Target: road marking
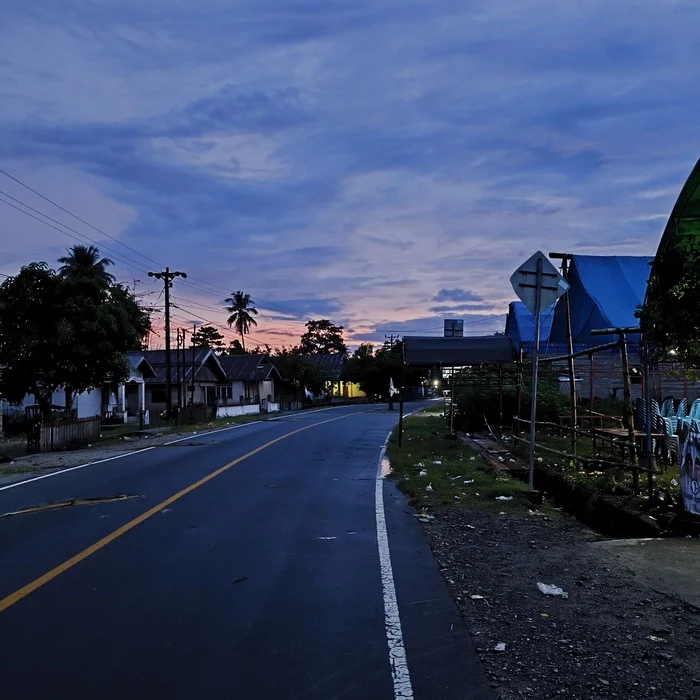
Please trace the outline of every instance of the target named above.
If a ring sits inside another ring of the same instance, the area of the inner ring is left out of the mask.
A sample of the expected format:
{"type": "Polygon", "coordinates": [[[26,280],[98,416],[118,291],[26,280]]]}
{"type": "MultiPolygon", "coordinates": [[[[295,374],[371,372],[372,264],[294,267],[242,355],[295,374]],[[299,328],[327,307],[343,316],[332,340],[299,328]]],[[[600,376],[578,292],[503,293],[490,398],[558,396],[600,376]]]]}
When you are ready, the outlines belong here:
{"type": "Polygon", "coordinates": [[[151,508],[99,540],[85,549],[11,594],[0,600],[0,614],[10,607],[104,547],[151,517],[219,475],[250,457],[264,450],[272,445],[296,434],[321,425],[364,413],[369,411],[359,411],[311,424],[297,429],[270,441],[219,468],[151,508]]]}
{"type": "Polygon", "coordinates": [[[93,461],[80,465],[60,470],[43,475],[20,481],[0,487],[0,491],[2,491],[40,480],[50,478],[62,474],[94,465],[119,459],[136,454],[155,449],[156,446],[150,446],[145,448],[128,452],[100,460],[93,461]]]}
{"type": "MultiPolygon", "coordinates": [[[[100,460],[92,461],[87,463],[64,469],[59,469],[50,473],[16,482],[0,487],[0,491],[2,491],[40,480],[54,477],[71,471],[141,453],[150,450],[155,449],[159,445],[154,445],[142,449],[131,451],[111,457],[100,460]]],[[[278,417],[244,423],[216,430],[197,434],[197,438],[221,432],[249,426],[270,421],[281,420],[284,416],[278,417]]],[[[308,411],[304,411],[290,415],[296,415],[300,414],[307,415],[323,411],[334,410],[348,406],[338,406],[308,411]]],[[[192,439],[192,434],[185,437],[162,444],[167,446],[188,439],[192,439]]]]}
{"type": "Polygon", "coordinates": [[[166,446],[187,440],[191,440],[194,437],[199,438],[218,433],[261,423],[265,421],[257,420],[226,427],[206,432],[202,432],[200,433],[195,431],[185,437],[163,443],[162,444],[166,446]]]}
{"type": "Polygon", "coordinates": [[[383,492],[384,467],[387,447],[392,433],[391,430],[381,449],[377,470],[375,490],[375,507],[377,538],[383,594],[385,617],[385,624],[391,670],[393,682],[395,700],[412,700],[414,696],[408,666],[393,575],[384,507],[383,492]]]}

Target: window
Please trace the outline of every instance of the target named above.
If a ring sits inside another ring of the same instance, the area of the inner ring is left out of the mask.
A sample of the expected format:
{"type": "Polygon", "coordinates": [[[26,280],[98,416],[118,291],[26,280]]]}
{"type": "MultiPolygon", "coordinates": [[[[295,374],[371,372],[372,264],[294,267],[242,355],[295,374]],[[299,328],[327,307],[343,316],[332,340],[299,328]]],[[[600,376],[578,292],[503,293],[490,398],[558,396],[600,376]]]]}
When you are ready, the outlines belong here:
{"type": "Polygon", "coordinates": [[[163,403],[164,405],[166,402],[166,390],[163,388],[151,388],[151,402],[155,404],[163,403]]]}
{"type": "Polygon", "coordinates": [[[216,391],[217,389],[217,398],[221,400],[232,400],[232,388],[231,384],[226,386],[217,386],[216,391]]]}

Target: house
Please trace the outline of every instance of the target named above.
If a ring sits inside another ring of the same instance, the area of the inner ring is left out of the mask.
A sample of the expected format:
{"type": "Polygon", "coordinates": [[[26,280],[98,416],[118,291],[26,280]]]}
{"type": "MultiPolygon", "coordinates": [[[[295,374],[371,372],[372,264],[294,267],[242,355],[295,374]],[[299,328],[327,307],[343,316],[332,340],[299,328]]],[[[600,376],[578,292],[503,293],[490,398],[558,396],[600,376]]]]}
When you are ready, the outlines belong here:
{"type": "MultiPolygon", "coordinates": [[[[572,255],[569,271],[569,302],[573,348],[575,352],[616,341],[615,335],[592,335],[593,330],[612,328],[638,327],[639,321],[635,313],[644,300],[653,258],[648,256],[596,256],[572,255]]],[[[582,397],[623,397],[623,378],[620,352],[616,349],[593,354],[592,361],[587,355],[575,359],[575,373],[582,397]]],[[[670,363],[665,363],[651,369],[650,378],[652,395],[659,400],[668,395],[693,399],[700,396],[700,385],[686,380],[682,368],[673,368],[670,363]]],[[[555,307],[546,352],[550,356],[568,353],[565,305],[559,302],[555,307]]],[[[642,396],[642,372],[638,334],[630,333],[627,337],[627,345],[633,398],[642,396]]],[[[565,362],[556,364],[563,377],[567,372],[565,362]]],[[[568,392],[568,376],[561,389],[568,392]]]]}
{"type": "Polygon", "coordinates": [[[356,383],[345,381],[341,379],[343,366],[347,356],[340,353],[320,353],[304,355],[304,357],[318,367],[322,368],[327,375],[330,381],[330,392],[332,397],[347,399],[354,398],[363,398],[367,396],[356,383]]]}
{"type": "MultiPolygon", "coordinates": [[[[218,386],[226,383],[227,378],[218,358],[211,349],[203,348],[183,351],[170,350],[170,375],[172,406],[203,405],[213,407],[218,405],[218,386]]],[[[129,379],[117,388],[117,414],[129,417],[139,416],[139,411],[160,412],[166,409],[167,373],[167,359],[165,350],[151,350],[127,353],[131,369],[129,379]]]]}
{"type": "Polygon", "coordinates": [[[217,387],[218,408],[217,417],[255,412],[274,412],[279,410],[276,385],[281,384],[281,377],[277,369],[266,354],[246,354],[242,355],[220,356],[218,360],[226,376],[226,381],[217,387]]]}

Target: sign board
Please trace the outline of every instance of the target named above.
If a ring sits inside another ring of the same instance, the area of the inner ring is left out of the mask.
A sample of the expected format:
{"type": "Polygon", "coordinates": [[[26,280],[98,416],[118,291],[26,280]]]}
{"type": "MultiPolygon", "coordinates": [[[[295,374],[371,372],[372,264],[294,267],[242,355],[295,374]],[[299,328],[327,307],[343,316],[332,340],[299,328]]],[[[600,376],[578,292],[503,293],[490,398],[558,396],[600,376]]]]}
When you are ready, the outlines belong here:
{"type": "Polygon", "coordinates": [[[455,319],[446,319],[444,322],[444,338],[453,337],[463,337],[463,329],[464,321],[455,319]]]}
{"type": "Polygon", "coordinates": [[[540,310],[546,309],[557,301],[569,288],[568,284],[549,260],[542,252],[538,251],[515,271],[510,279],[513,288],[516,294],[534,316],[537,310],[537,281],[538,261],[541,261],[540,310]]]}
{"type": "Polygon", "coordinates": [[[685,441],[683,445],[679,478],[681,494],[686,511],[695,515],[700,515],[700,433],[691,431],[685,441]]]}

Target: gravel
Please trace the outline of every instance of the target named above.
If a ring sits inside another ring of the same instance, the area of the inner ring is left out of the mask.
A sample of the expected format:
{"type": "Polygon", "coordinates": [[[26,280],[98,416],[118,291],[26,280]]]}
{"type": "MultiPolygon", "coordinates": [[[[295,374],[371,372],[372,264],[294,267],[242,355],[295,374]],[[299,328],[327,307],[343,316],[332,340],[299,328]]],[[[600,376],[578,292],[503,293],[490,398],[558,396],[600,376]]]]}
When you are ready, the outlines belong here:
{"type": "Polygon", "coordinates": [[[700,636],[700,611],[675,597],[655,592],[633,579],[633,573],[618,566],[612,558],[589,543],[599,538],[574,519],[554,511],[548,515],[480,513],[450,506],[432,509],[436,519],[424,525],[431,547],[471,632],[477,649],[500,700],[565,698],[587,700],[610,698],[672,700],[700,697],[700,659],[696,641],[700,636]],[[536,584],[555,584],[569,594],[567,598],[542,595],[536,584]],[[505,651],[496,651],[498,643],[505,644],[505,651]]]}

